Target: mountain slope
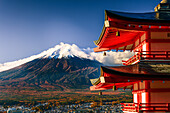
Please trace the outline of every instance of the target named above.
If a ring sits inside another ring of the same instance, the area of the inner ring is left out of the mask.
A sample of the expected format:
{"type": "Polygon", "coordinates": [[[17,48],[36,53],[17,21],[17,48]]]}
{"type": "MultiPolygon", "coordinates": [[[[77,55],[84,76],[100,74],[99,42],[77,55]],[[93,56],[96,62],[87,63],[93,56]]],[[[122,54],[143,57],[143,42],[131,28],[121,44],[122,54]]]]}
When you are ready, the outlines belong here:
{"type": "Polygon", "coordinates": [[[26,63],[36,59],[47,58],[52,59],[50,58],[58,59],[70,57],[74,57],[75,56],[81,58],[89,59],[91,60],[95,60],[103,64],[108,65],[120,65],[122,62],[123,57],[124,59],[125,60],[130,57],[133,56],[133,53],[128,51],[122,52],[112,52],[114,51],[107,52],[107,57],[102,55],[104,54],[100,52],[99,53],[95,53],[94,54],[93,49],[88,48],[84,49],[80,48],[74,44],[71,45],[69,44],[60,43],[54,47],[40,53],[41,54],[34,55],[30,57],[26,58],[11,62],[3,63],[5,64],[0,64],[0,72],[8,70],[26,63]]]}
{"type": "Polygon", "coordinates": [[[92,49],[88,48],[86,49],[82,49],[77,46],[74,44],[71,45],[69,44],[60,43],[60,44],[41,53],[33,56],[16,61],[12,62],[8,62],[3,64],[0,64],[0,89],[17,89],[21,90],[25,89],[30,90],[58,90],[73,89],[80,88],[78,89],[87,88],[91,85],[90,80],[92,78],[97,78],[100,74],[99,69],[100,71],[100,65],[104,64],[105,65],[120,65],[121,63],[123,58],[127,58],[132,57],[133,53],[125,51],[124,53],[120,52],[112,52],[114,51],[107,52],[107,57],[103,56],[103,53],[94,53],[92,49]]]}
{"type": "Polygon", "coordinates": [[[2,89],[5,88],[10,88],[22,90],[24,89],[35,90],[57,90],[74,89],[78,88],[79,89],[86,88],[90,86],[91,85],[90,80],[91,78],[95,78],[99,76],[99,66],[101,65],[99,62],[87,59],[81,58],[74,56],[75,57],[64,58],[64,57],[60,59],[51,58],[51,59],[48,58],[36,59],[32,61],[12,69],[0,73],[0,86],[2,89]]]}
{"type": "Polygon", "coordinates": [[[88,54],[93,50],[89,48],[85,49],[81,49],[77,46],[75,44],[69,45],[71,44],[65,44],[61,42],[61,43],[57,45],[54,47],[40,53],[40,54],[29,56],[31,57],[26,58],[11,62],[3,63],[5,64],[0,64],[0,72],[5,71],[9,69],[13,68],[26,63],[36,59],[45,58],[53,58],[58,59],[56,58],[60,59],[64,57],[66,58],[68,57],[72,57],[76,56],[82,58],[90,59],[93,60],[93,58],[88,54]]]}

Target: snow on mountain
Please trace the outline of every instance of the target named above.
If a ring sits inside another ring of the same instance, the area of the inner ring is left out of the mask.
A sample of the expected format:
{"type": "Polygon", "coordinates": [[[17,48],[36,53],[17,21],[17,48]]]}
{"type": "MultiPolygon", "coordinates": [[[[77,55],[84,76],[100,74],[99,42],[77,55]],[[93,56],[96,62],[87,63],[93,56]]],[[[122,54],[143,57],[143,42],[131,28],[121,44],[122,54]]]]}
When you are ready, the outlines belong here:
{"type": "Polygon", "coordinates": [[[26,63],[35,59],[42,58],[56,58],[61,59],[63,57],[67,58],[76,56],[76,57],[88,59],[92,60],[96,60],[105,65],[120,65],[122,61],[122,59],[126,59],[132,56],[133,54],[133,53],[128,51],[122,52],[113,52],[111,51],[107,52],[107,56],[103,56],[103,54],[102,52],[98,53],[93,52],[93,49],[89,48],[84,48],[82,49],[77,46],[78,45],[72,44],[73,45],[62,43],[62,42],[58,45],[57,45],[53,48],[48,49],[47,51],[43,51],[43,52],[37,55],[34,55],[30,57],[26,58],[11,62],[3,63],[5,64],[0,64],[0,72],[16,67],[26,63]]]}

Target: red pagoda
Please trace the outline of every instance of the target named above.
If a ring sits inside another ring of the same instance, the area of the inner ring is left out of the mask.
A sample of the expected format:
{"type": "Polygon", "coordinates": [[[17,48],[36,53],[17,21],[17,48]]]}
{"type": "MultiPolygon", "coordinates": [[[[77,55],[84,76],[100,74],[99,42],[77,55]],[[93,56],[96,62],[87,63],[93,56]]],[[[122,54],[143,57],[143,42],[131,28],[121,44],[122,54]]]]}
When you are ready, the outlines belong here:
{"type": "Polygon", "coordinates": [[[121,89],[131,89],[133,96],[133,103],[122,103],[123,111],[126,112],[170,112],[170,0],[162,0],[160,4],[155,7],[155,12],[143,13],[129,13],[105,10],[105,20],[103,29],[101,34],[98,40],[93,42],[98,46],[93,50],[96,52],[106,51],[113,50],[127,50],[132,51],[136,54],[128,60],[123,62],[124,66],[101,66],[101,73],[100,78],[91,80],[93,86],[89,87],[91,91],[112,89],[114,90],[121,89]]]}

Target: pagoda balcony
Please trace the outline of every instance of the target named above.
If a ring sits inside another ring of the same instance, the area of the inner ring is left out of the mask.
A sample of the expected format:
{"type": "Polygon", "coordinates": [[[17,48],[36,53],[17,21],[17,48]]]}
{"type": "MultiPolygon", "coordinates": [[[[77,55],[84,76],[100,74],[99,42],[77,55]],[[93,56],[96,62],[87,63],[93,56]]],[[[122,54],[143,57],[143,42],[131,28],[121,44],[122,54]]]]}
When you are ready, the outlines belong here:
{"type": "Polygon", "coordinates": [[[124,113],[128,112],[127,113],[131,112],[131,113],[146,112],[170,112],[170,103],[121,103],[121,106],[124,113]]]}
{"type": "Polygon", "coordinates": [[[170,51],[134,51],[138,53],[136,54],[126,61],[122,60],[124,66],[125,65],[130,65],[135,64],[142,61],[153,61],[158,62],[163,60],[166,61],[170,60],[170,51]]]}

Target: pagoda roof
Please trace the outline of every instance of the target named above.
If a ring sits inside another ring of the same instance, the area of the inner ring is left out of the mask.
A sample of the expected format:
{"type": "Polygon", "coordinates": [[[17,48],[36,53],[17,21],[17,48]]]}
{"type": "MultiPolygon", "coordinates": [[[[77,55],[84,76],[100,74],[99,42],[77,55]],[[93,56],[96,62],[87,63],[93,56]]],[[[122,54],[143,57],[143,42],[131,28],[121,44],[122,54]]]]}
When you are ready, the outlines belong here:
{"type": "Polygon", "coordinates": [[[155,32],[159,32],[163,31],[166,32],[170,32],[170,18],[166,19],[160,19],[156,18],[156,16],[157,12],[141,13],[134,13],[122,12],[106,10],[105,13],[105,23],[102,31],[100,36],[98,40],[94,41],[95,45],[99,46],[93,49],[95,50],[93,51],[97,52],[109,50],[113,49],[120,50],[130,50],[132,51],[135,47],[135,41],[139,39],[143,34],[149,31],[155,32]],[[117,37],[117,33],[118,31],[120,35],[118,36],[117,37]]]}
{"type": "Polygon", "coordinates": [[[170,23],[170,18],[164,19],[162,19],[156,18],[156,14],[159,12],[152,12],[140,13],[136,13],[122,12],[116,11],[106,10],[105,13],[105,19],[108,19],[108,17],[112,18],[116,18],[119,19],[132,21],[139,22],[148,22],[163,23],[170,23]]]}
{"type": "Polygon", "coordinates": [[[102,66],[101,69],[101,76],[97,79],[92,80],[92,81],[93,86],[89,89],[94,90],[99,90],[112,89],[114,85],[118,88],[122,87],[126,87],[135,83],[146,80],[154,81],[170,81],[170,65],[165,63],[164,64],[160,63],[154,64],[149,64],[143,63],[145,64],[139,64],[124,66],[102,66]]]}
{"type": "Polygon", "coordinates": [[[98,52],[108,50],[114,49],[123,50],[133,50],[134,48],[134,43],[138,38],[139,37],[144,34],[143,33],[143,32],[130,31],[120,30],[119,29],[120,36],[116,36],[117,29],[110,29],[104,28],[102,33],[99,39],[93,42],[99,47],[93,49],[95,50],[93,51],[98,52]],[[125,47],[126,45],[126,49],[125,47]]]}
{"type": "Polygon", "coordinates": [[[161,3],[170,3],[170,0],[162,0],[161,3]]]}

